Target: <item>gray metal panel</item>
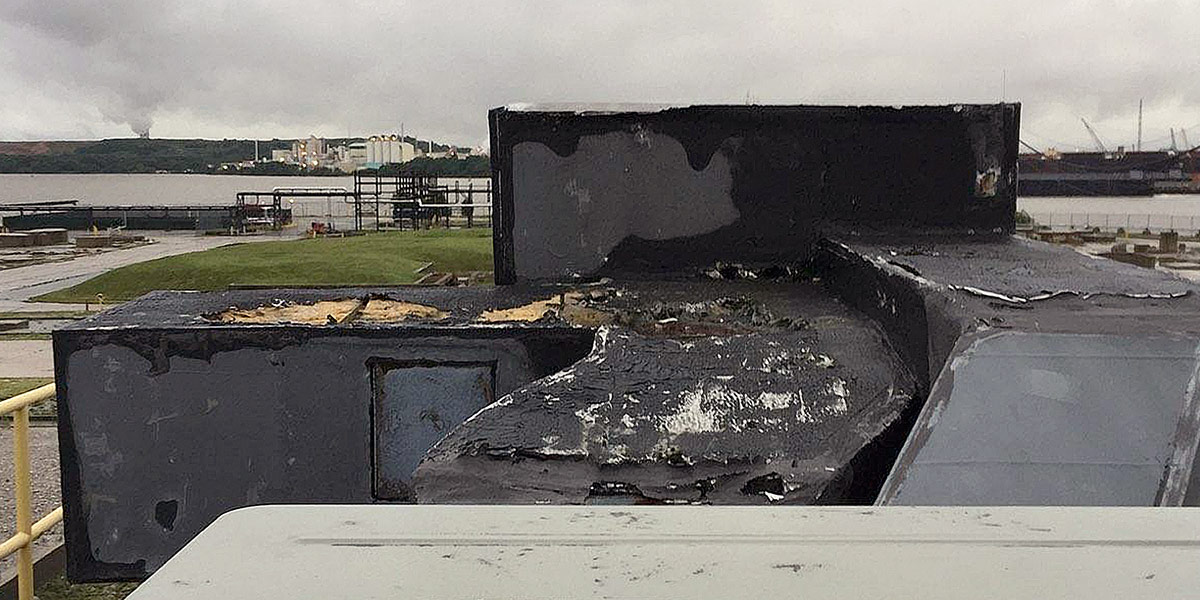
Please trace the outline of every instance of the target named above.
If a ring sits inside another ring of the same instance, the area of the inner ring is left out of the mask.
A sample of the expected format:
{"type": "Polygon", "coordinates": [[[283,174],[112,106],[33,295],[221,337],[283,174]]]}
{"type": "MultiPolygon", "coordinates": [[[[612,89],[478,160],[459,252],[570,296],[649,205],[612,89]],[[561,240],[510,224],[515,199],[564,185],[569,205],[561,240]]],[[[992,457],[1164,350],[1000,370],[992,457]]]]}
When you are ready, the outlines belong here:
{"type": "Polygon", "coordinates": [[[224,514],[130,596],[129,600],[207,600],[325,598],[517,599],[522,598],[787,598],[824,599],[921,598],[927,600],[997,598],[1193,598],[1200,585],[1200,511],[1133,508],[1101,508],[717,507],[707,506],[639,507],[452,506],[362,505],[356,506],[263,506],[224,514]]]}
{"type": "Polygon", "coordinates": [[[976,339],[939,378],[927,407],[882,494],[885,503],[919,505],[1156,505],[1167,468],[1191,467],[1170,464],[1184,400],[1196,391],[1197,339],[1181,337],[1144,337],[1006,332],[976,339]]]}
{"type": "Polygon", "coordinates": [[[495,386],[495,362],[448,362],[371,360],[373,391],[373,448],[374,494],[377,499],[416,501],[411,485],[412,475],[424,454],[450,430],[493,401],[495,386]]]}

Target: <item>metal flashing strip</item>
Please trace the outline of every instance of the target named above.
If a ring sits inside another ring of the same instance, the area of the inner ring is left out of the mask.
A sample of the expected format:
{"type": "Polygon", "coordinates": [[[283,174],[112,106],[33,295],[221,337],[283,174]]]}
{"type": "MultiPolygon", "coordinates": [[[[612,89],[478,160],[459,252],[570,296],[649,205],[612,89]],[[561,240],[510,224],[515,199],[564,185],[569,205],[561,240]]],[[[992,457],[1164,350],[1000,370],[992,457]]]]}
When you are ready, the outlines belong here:
{"type": "Polygon", "coordinates": [[[1176,432],[1172,443],[1173,449],[1172,457],[1165,467],[1163,481],[1156,501],[1156,505],[1177,507],[1183,505],[1187,495],[1189,481],[1195,468],[1195,459],[1200,438],[1200,401],[1197,397],[1197,385],[1200,378],[1200,343],[1195,350],[1196,362],[1195,367],[1186,387],[1184,401],[1180,413],[1176,432]]]}
{"type": "Polygon", "coordinates": [[[1128,293],[1088,292],[1073,290],[1064,290],[1046,291],[1042,293],[1030,296],[1023,296],[1011,295],[969,286],[964,286],[949,284],[948,288],[953,290],[966,292],[974,295],[1016,304],[1023,304],[1056,298],[1065,295],[1076,296],[1084,300],[1098,296],[1110,296],[1137,299],[1174,299],[1186,297],[1192,292],[1188,291],[1172,293],[1128,293]]]}

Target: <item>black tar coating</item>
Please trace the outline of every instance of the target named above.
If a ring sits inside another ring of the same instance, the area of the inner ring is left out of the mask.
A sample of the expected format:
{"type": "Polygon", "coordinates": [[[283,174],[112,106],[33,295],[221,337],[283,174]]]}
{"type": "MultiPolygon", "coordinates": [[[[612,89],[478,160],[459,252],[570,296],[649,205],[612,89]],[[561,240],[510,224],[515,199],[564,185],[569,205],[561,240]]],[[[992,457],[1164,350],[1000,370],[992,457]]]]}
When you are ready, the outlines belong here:
{"type": "MultiPolygon", "coordinates": [[[[492,113],[499,211],[496,239],[498,281],[511,273],[512,189],[504,174],[505,151],[523,139],[501,126],[500,117],[532,120],[529,131],[560,155],[569,154],[581,136],[643,125],[681,141],[692,168],[702,168],[716,151],[726,152],[735,168],[733,197],[744,219],[720,231],[689,239],[648,242],[628,239],[611,252],[608,268],[614,271],[676,269],[691,261],[757,259],[772,263],[809,260],[832,295],[806,284],[774,282],[649,281],[644,271],[609,285],[637,295],[638,302],[596,301],[634,319],[609,325],[585,360],[563,375],[550,375],[584,355],[593,330],[554,319],[489,326],[471,322],[481,310],[518,306],[571,288],[567,286],[405,290],[397,297],[452,311],[447,322],[335,326],[215,325],[200,317],[236,305],[247,309],[280,298],[302,301],[343,298],[365,290],[241,292],[152,296],[55,334],[57,375],[64,387],[59,422],[69,422],[70,382],[62,363],[63,351],[119,342],[147,357],[205,356],[257,345],[288,347],[315,337],[376,336],[408,344],[437,335],[503,340],[518,334],[527,343],[557,334],[538,359],[545,377],[514,390],[444,440],[417,471],[419,494],[448,501],[574,502],[615,493],[655,501],[763,502],[778,494],[785,501],[835,501],[857,485],[858,473],[886,471],[897,449],[894,433],[906,425],[904,415],[893,412],[909,394],[922,398],[962,337],[997,328],[1080,333],[1200,332],[1196,296],[1163,299],[1144,296],[1186,293],[1194,287],[1168,275],[1103,261],[1047,245],[983,233],[1011,230],[1013,196],[1003,176],[995,198],[975,198],[959,168],[934,191],[907,187],[907,170],[941,172],[942,166],[909,163],[908,153],[975,168],[959,142],[937,142],[946,154],[904,146],[905,156],[887,154],[891,146],[860,154],[903,170],[847,170],[857,177],[814,189],[807,161],[783,164],[790,149],[836,148],[839,156],[860,156],[851,145],[806,146],[824,134],[895,116],[899,132],[942,127],[940,135],[955,138],[964,130],[950,108],[909,111],[812,109],[813,121],[803,108],[704,107],[645,115],[599,115],[580,120],[574,113],[492,113]],[[797,405],[760,393],[792,386],[806,398],[821,397],[836,376],[846,381],[847,415],[826,414],[794,439],[768,427],[768,419],[801,418],[797,405]],[[773,318],[755,318],[753,310],[717,322],[694,311],[653,312],[653,304],[698,304],[701,313],[721,299],[741,297],[763,306],[773,318]],[[750,358],[764,361],[781,348],[810,351],[790,377],[778,372],[728,372],[750,358]],[[656,406],[640,407],[621,394],[619,409],[606,398],[617,389],[638,397],[650,383],[668,392],[656,406]],[[736,403],[745,413],[682,410],[689,394],[736,403]],[[939,235],[909,236],[892,227],[882,239],[865,230],[890,225],[944,230],[939,235]],[[803,129],[806,142],[786,140],[785,128],[803,129]],[[852,193],[855,188],[877,190],[865,204],[852,193]],[[733,343],[741,357],[729,359],[720,349],[733,343]],[[625,434],[627,414],[640,428],[625,434]],[[648,322],[647,314],[680,321],[648,322]],[[812,204],[814,197],[847,204],[812,204]],[[217,331],[230,342],[213,343],[217,331]],[[880,199],[884,190],[900,203],[880,199]],[[759,176],[782,177],[762,184],[759,176]],[[692,328],[677,325],[694,317],[692,328]]],[[[78,468],[68,455],[79,450],[64,439],[64,489],[70,522],[78,468]]],[[[1002,107],[1002,133],[1015,158],[1016,107],[1002,107]]],[[[87,549],[86,537],[71,544],[87,549]]]]}
{"type": "MultiPolygon", "coordinates": [[[[693,368],[705,375],[736,364],[709,357],[683,369],[690,360],[680,343],[699,342],[718,347],[707,335],[753,337],[742,354],[762,356],[772,340],[831,357],[834,372],[807,361],[795,387],[802,390],[836,373],[848,381],[848,407],[869,398],[889,376],[897,380],[896,399],[913,389],[920,399],[962,336],[997,328],[1055,332],[1138,333],[1200,332],[1200,300],[1194,295],[1165,299],[1134,297],[1141,294],[1173,294],[1194,288],[1167,274],[1099,260],[1046,244],[986,236],[893,238],[885,242],[847,234],[844,242],[822,241],[811,269],[833,295],[810,284],[782,282],[710,281],[697,272],[691,280],[617,283],[587,287],[603,299],[588,303],[636,317],[627,325],[613,324],[604,351],[659,374],[678,373],[657,416],[679,414],[677,400],[703,378],[687,374],[693,368]],[[652,320],[702,314],[709,300],[746,298],[768,310],[736,311],[723,322],[702,316],[694,329],[652,320]],[[1034,301],[1004,301],[966,289],[976,287],[1011,296],[1067,288],[1076,293],[1034,301]],[[872,323],[838,302],[838,298],[876,320],[907,367],[897,364],[872,323]],[[704,335],[675,336],[680,331],[704,335]],[[699,310],[681,309],[690,302],[699,310]]],[[[424,344],[437,335],[469,339],[523,339],[545,379],[528,383],[499,402],[534,410],[538,389],[562,385],[553,374],[588,354],[593,332],[553,318],[531,323],[484,325],[471,322],[483,310],[518,306],[570,288],[563,286],[511,286],[495,288],[240,291],[208,294],[156,293],[56,332],[55,341],[68,544],[73,578],[99,579],[145,576],[144,566],[95,563],[90,557],[76,443],[71,417],[71,379],[63,361],[72,351],[115,344],[167,367],[174,356],[210,360],[218,354],[257,347],[288,348],[316,339],[377,338],[401,345],[424,344]],[[203,318],[232,306],[251,308],[282,299],[299,302],[362,296],[374,291],[448,310],[452,318],[440,323],[417,322],[383,325],[223,325],[203,318]]],[[[483,444],[459,446],[466,451],[451,463],[429,461],[417,473],[425,492],[472,498],[472,481],[515,502],[545,499],[547,483],[561,502],[614,494],[650,500],[767,501],[771,494],[785,495],[785,501],[831,501],[872,496],[850,493],[864,477],[879,486],[912,421],[887,415],[870,425],[883,433],[870,442],[843,422],[825,421],[813,429],[837,434],[828,447],[850,458],[827,479],[805,467],[821,463],[778,461],[778,450],[745,453],[742,459],[711,460],[689,443],[720,436],[681,434],[659,459],[632,470],[627,463],[614,468],[601,445],[593,458],[563,455],[531,456],[548,447],[547,436],[583,440],[583,420],[573,411],[547,413],[546,420],[494,430],[501,452],[475,453],[483,444]],[[442,469],[446,488],[434,491],[425,473],[442,469]],[[564,425],[559,432],[544,429],[548,422],[564,425]]],[[[622,436],[624,425],[613,410],[597,410],[590,438],[622,436]]],[[[773,433],[745,430],[742,438],[748,447],[764,449],[773,433]]],[[[762,372],[741,381],[778,386],[786,379],[762,372]]],[[[630,382],[633,376],[598,370],[589,377],[630,382]]],[[[798,454],[813,447],[781,444],[782,452],[798,454]]],[[[174,533],[178,533],[187,508],[181,504],[174,533]]],[[[346,467],[364,473],[368,465],[356,463],[346,467]]],[[[580,363],[575,370],[597,369],[592,363],[580,363]]],[[[439,447],[437,459],[454,457],[439,447]]],[[[464,439],[457,431],[444,444],[464,439]]],[[[652,421],[656,411],[636,413],[652,421]]],[[[893,399],[878,404],[886,412],[893,399]]],[[[151,501],[145,514],[157,514],[151,501]]]]}
{"type": "Polygon", "coordinates": [[[911,377],[875,326],[810,283],[691,281],[625,282],[623,300],[643,305],[695,306],[661,325],[672,330],[704,331],[705,326],[744,326],[743,333],[693,336],[643,335],[620,325],[601,329],[591,354],[571,368],[515,391],[454,430],[426,455],[414,480],[421,503],[530,502],[579,503],[598,496],[620,494],[639,502],[711,502],[725,504],[760,504],[768,500],[803,503],[843,501],[848,486],[877,486],[879,481],[855,481],[848,464],[882,432],[899,422],[915,391],[911,377]],[[712,301],[741,295],[761,304],[756,325],[740,317],[702,316],[712,301]]]}
{"type": "Polygon", "coordinates": [[[498,209],[494,240],[497,284],[511,283],[526,276],[516,271],[513,253],[514,203],[522,203],[522,230],[538,232],[537,207],[514,195],[513,147],[523,142],[540,142],[562,157],[572,155],[582,137],[615,132],[653,132],[667,135],[681,143],[692,169],[703,169],[717,151],[725,154],[732,168],[731,198],[741,218],[709,234],[657,241],[628,237],[609,253],[604,270],[609,273],[659,271],[719,261],[803,261],[811,257],[812,246],[831,224],[882,225],[896,230],[937,229],[1012,232],[1014,225],[1019,104],[924,107],[698,106],[650,112],[591,113],[494,109],[490,113],[494,187],[498,209]],[[976,178],[990,166],[998,172],[994,197],[979,197],[976,178]]]}
{"type": "MultiPolygon", "coordinates": [[[[1172,275],[1087,256],[1068,248],[1002,235],[918,235],[881,238],[858,234],[842,234],[847,243],[823,239],[808,271],[820,275],[827,289],[877,322],[915,379],[911,388],[922,398],[963,336],[997,329],[1060,332],[1135,334],[1200,332],[1200,299],[1189,293],[1195,286],[1172,275]]],[[[687,388],[673,389],[666,402],[649,408],[621,400],[624,391],[638,392],[649,380],[623,375],[634,366],[681,353],[678,348],[617,334],[616,341],[598,345],[589,359],[576,366],[569,381],[552,377],[523,389],[445,438],[417,472],[423,502],[482,501],[491,494],[499,501],[579,502],[609,488],[584,489],[588,482],[612,484],[612,489],[654,500],[747,501],[736,493],[746,481],[771,472],[778,460],[749,469],[739,466],[753,451],[733,460],[718,452],[712,462],[694,459],[695,445],[676,461],[654,424],[677,409],[687,388]],[[635,450],[631,453],[619,419],[632,409],[638,423],[635,450]],[[715,491],[697,474],[723,473],[729,483],[715,491]],[[602,371],[594,361],[611,353],[619,367],[602,371]],[[553,445],[544,441],[547,430],[558,436],[553,445]]],[[[744,295],[759,301],[770,298],[772,288],[802,301],[776,313],[808,318],[831,307],[827,298],[807,294],[805,285],[758,284],[745,288],[744,295]]],[[[787,501],[820,501],[820,484],[793,473],[787,483],[798,487],[787,501]]],[[[750,345],[783,339],[794,347],[823,347],[796,334],[779,332],[775,338],[761,333],[748,337],[750,345]]],[[[711,297],[723,284],[703,284],[713,292],[683,287],[693,299],[711,297]]],[[[706,359],[697,358],[683,367],[704,379],[706,359]]],[[[627,310],[654,305],[652,299],[626,296],[627,310]]],[[[793,377],[804,385],[820,385],[820,370],[793,377]]],[[[738,390],[764,389],[761,381],[747,377],[738,390]]],[[[698,357],[721,353],[719,347],[693,346],[698,357]]],[[[670,285],[658,284],[655,299],[673,298],[670,285]]],[[[714,436],[696,436],[700,447],[709,448],[714,436]]],[[[877,419],[873,435],[895,419],[877,419]]],[[[767,437],[776,449],[796,448],[767,437]]],[[[870,361],[885,360],[871,352],[870,361]]],[[[834,346],[816,352],[835,353],[834,346]]],[[[755,352],[739,346],[742,355],[755,352]]]]}
{"type": "Polygon", "coordinates": [[[1050,245],[1019,237],[983,235],[968,236],[868,235],[847,236],[834,234],[834,238],[847,242],[859,254],[884,258],[888,262],[924,279],[960,287],[968,287],[1009,296],[1028,298],[1056,292],[1129,295],[1148,294],[1181,294],[1196,288],[1188,282],[1152,269],[1130,268],[1122,263],[1082,254],[1068,246],[1050,245]]]}

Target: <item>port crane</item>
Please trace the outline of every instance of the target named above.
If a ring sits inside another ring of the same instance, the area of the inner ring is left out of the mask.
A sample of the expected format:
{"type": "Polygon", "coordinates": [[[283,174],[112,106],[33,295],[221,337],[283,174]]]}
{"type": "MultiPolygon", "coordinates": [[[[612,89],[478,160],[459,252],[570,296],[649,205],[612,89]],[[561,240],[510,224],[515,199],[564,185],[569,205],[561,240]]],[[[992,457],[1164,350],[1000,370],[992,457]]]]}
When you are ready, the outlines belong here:
{"type": "Polygon", "coordinates": [[[1083,124],[1093,141],[1098,151],[1108,154],[1108,150],[1097,133],[1087,121],[1082,116],[1080,118],[1083,124]]]}

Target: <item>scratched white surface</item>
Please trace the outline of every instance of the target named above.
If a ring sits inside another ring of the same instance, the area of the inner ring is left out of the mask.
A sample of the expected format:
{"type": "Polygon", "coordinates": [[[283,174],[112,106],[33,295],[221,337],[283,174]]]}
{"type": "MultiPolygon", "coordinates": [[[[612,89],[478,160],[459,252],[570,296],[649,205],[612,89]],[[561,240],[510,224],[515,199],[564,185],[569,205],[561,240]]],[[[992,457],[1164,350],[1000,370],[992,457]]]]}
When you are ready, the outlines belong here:
{"type": "Polygon", "coordinates": [[[223,515],[130,596],[130,600],[270,598],[751,598],[774,597],[833,598],[1172,598],[1193,596],[1200,583],[1200,511],[1133,508],[692,507],[406,506],[325,506],[259,506],[223,515]]]}

